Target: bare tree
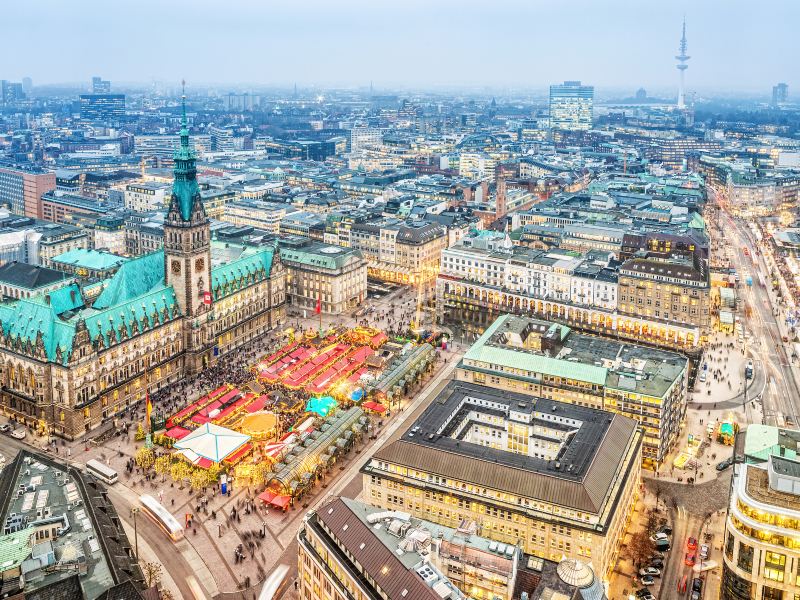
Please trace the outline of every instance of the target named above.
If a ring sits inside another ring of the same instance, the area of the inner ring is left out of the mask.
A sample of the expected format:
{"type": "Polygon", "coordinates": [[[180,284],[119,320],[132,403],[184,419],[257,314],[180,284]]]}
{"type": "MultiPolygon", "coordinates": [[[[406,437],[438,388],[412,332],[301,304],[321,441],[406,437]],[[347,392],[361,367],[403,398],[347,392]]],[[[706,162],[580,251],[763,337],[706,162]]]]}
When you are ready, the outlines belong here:
{"type": "Polygon", "coordinates": [[[644,528],[645,533],[649,536],[655,533],[659,525],[658,520],[654,511],[650,510],[647,513],[646,520],[644,528]]]}
{"type": "Polygon", "coordinates": [[[142,569],[145,579],[145,583],[147,588],[158,586],[161,580],[162,572],[162,568],[161,564],[153,562],[144,562],[142,565],[142,569]]]}
{"type": "Polygon", "coordinates": [[[160,595],[160,600],[175,600],[174,596],[167,588],[161,590],[160,595]]]}
{"type": "Polygon", "coordinates": [[[628,545],[631,561],[637,566],[644,563],[652,554],[655,549],[655,544],[650,538],[649,534],[646,531],[642,530],[636,532],[631,535],[631,539],[628,545]]]}

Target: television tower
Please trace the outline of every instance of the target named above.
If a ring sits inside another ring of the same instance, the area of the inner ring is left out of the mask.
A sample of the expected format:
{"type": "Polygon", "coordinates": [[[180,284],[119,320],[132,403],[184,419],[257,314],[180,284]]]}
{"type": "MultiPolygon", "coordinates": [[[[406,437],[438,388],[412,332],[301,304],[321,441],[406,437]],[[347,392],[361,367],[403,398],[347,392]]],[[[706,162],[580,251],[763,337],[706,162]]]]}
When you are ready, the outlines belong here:
{"type": "Polygon", "coordinates": [[[690,58],[687,54],[686,25],[684,17],[682,31],[682,35],[679,47],[679,54],[675,57],[678,62],[676,66],[680,74],[680,79],[677,105],[678,109],[682,110],[686,108],[685,97],[685,72],[688,67],[687,62],[690,58]]]}

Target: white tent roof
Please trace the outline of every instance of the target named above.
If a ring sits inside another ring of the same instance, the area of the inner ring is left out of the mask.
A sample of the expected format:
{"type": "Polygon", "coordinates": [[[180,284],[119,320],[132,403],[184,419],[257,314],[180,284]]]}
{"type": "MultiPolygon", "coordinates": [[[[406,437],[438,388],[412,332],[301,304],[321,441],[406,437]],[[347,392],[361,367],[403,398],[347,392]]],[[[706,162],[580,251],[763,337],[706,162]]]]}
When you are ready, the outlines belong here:
{"type": "Polygon", "coordinates": [[[218,463],[228,456],[233,453],[250,440],[250,436],[213,424],[207,423],[192,432],[182,439],[175,443],[174,448],[181,450],[188,450],[200,456],[218,463]]]}

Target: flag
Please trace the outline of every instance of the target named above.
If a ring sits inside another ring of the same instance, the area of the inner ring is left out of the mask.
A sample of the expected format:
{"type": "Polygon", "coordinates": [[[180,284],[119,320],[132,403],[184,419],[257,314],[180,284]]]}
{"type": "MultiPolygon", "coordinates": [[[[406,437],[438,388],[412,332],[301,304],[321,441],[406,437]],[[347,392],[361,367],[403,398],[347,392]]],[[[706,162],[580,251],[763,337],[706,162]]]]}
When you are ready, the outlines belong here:
{"type": "Polygon", "coordinates": [[[149,429],[151,421],[152,403],[149,394],[149,392],[146,392],[146,423],[149,429]]]}
{"type": "Polygon", "coordinates": [[[321,298],[322,297],[318,296],[315,308],[315,314],[320,314],[321,312],[321,298]]]}

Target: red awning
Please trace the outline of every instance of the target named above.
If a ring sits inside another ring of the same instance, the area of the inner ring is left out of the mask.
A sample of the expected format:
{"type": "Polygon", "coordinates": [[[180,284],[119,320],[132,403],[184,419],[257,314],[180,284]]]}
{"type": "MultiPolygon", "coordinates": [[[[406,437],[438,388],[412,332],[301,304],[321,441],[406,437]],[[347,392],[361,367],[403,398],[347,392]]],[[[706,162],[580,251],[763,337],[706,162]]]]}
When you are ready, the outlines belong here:
{"type": "Polygon", "coordinates": [[[231,454],[227,456],[224,460],[225,462],[233,464],[240,459],[252,449],[252,445],[250,443],[246,443],[237,450],[231,454]]]}
{"type": "Polygon", "coordinates": [[[387,409],[385,406],[379,403],[369,401],[362,404],[361,406],[366,409],[371,410],[375,412],[382,413],[386,411],[387,409]]]}
{"type": "Polygon", "coordinates": [[[207,469],[211,467],[214,463],[209,459],[204,457],[200,457],[194,464],[202,468],[207,469]]]}
{"type": "Polygon", "coordinates": [[[291,501],[291,496],[285,495],[278,495],[271,500],[271,504],[278,507],[283,508],[287,507],[291,501]]]}
{"type": "Polygon", "coordinates": [[[266,490],[257,497],[261,500],[266,503],[271,503],[274,498],[276,497],[276,493],[269,491],[271,490],[266,490]]]}
{"type": "Polygon", "coordinates": [[[168,430],[165,435],[171,438],[176,440],[180,440],[191,432],[190,430],[182,427],[177,426],[168,430]]]}

